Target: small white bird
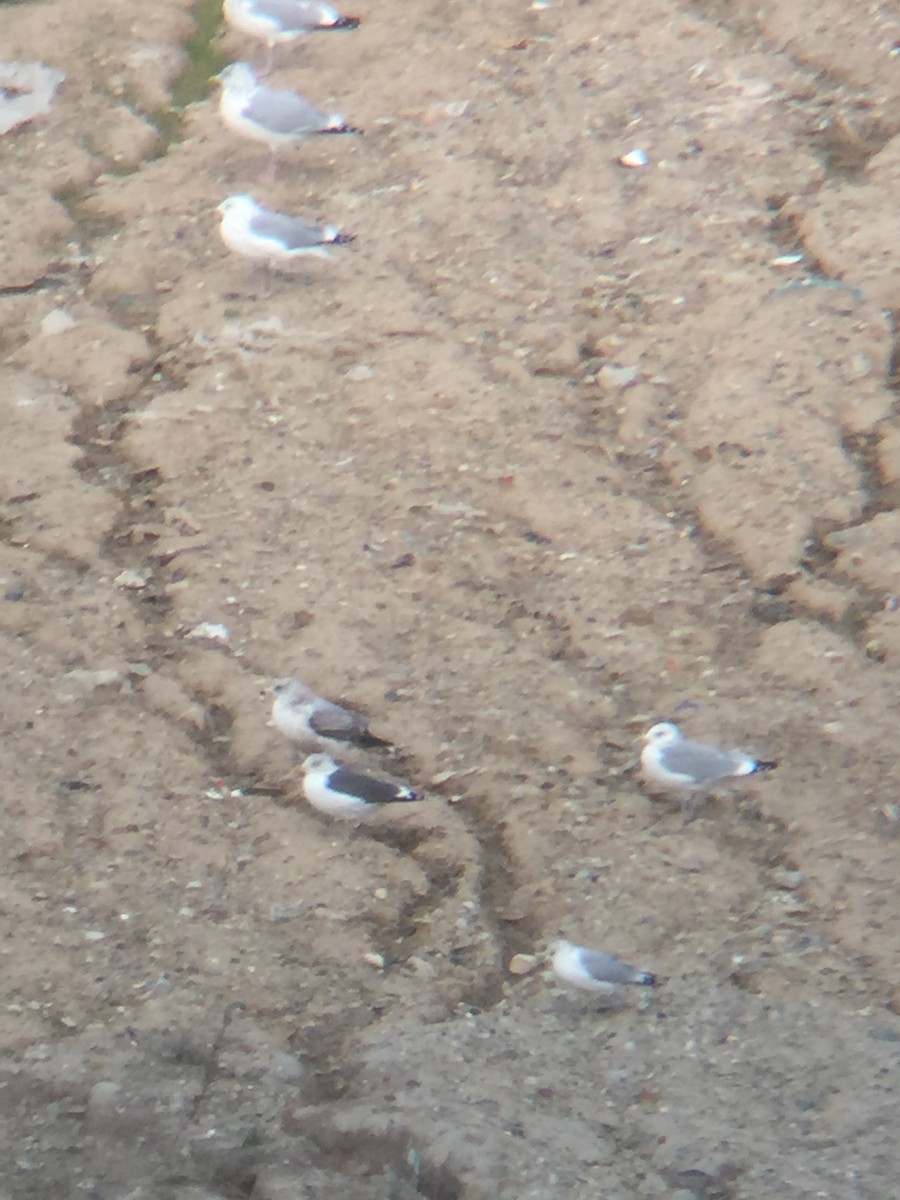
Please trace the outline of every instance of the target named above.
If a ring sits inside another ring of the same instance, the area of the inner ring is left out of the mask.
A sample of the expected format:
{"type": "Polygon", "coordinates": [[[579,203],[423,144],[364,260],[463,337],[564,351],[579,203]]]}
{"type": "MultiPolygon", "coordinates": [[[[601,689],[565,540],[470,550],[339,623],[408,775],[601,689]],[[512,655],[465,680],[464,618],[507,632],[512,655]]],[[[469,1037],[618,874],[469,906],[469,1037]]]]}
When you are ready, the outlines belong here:
{"type": "Polygon", "coordinates": [[[354,234],[340,232],[336,226],[312,224],[300,218],[267,210],[258,204],[248,195],[236,195],[228,198],[217,206],[222,216],[220,231],[222,239],[228,248],[248,258],[265,261],[269,267],[283,266],[305,256],[333,257],[327,247],[333,245],[347,244],[355,240],[354,234]]]}
{"type": "Polygon", "coordinates": [[[278,149],[316,135],[335,134],[362,134],[361,130],[347,124],[339,113],[328,113],[317,108],[296,92],[272,88],[260,83],[251,67],[245,61],[228,65],[216,78],[221,83],[220,114],[230,128],[243,135],[266,144],[270,151],[270,173],[273,173],[278,149]]]}
{"type": "Polygon", "coordinates": [[[565,940],[558,940],[551,944],[553,972],[560,981],[580,989],[614,995],[621,987],[629,985],[646,986],[656,986],[656,979],[653,974],[638,969],[610,954],[578,945],[565,940]]]}
{"type": "Polygon", "coordinates": [[[420,798],[409,786],[372,777],[341,766],[327,754],[317,753],[308,756],[303,762],[304,776],[303,793],[311,805],[328,815],[346,818],[360,818],[378,812],[388,805],[415,801],[420,798]]]}
{"type": "Polygon", "coordinates": [[[289,42],[311,33],[322,31],[355,29],[360,23],[360,18],[342,15],[330,5],[319,0],[225,0],[223,10],[225,20],[236,29],[265,41],[268,47],[268,60],[265,70],[271,69],[275,46],[283,42],[289,42]]]}
{"type": "Polygon", "coordinates": [[[645,743],[641,757],[641,765],[644,778],[652,788],[677,794],[682,798],[682,807],[687,821],[693,816],[692,799],[695,795],[711,791],[717,784],[775,769],[777,762],[760,760],[738,749],[727,750],[714,745],[685,738],[675,723],[663,722],[653,725],[645,735],[645,743]]]}
{"type": "Polygon", "coordinates": [[[272,708],[272,721],[285,737],[307,750],[318,750],[324,747],[348,747],[352,745],[367,748],[389,746],[391,743],[370,733],[367,719],[361,714],[320,696],[296,678],[288,677],[275,683],[271,689],[275,697],[272,708]]]}

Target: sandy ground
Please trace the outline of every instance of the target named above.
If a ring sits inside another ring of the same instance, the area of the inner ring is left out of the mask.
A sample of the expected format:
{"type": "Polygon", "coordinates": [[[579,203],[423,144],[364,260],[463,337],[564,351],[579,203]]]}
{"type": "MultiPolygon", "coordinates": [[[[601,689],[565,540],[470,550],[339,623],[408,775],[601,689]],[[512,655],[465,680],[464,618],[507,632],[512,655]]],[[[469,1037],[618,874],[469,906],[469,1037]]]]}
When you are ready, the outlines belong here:
{"type": "MultiPolygon", "coordinates": [[[[325,139],[284,154],[277,180],[264,182],[265,150],[222,129],[213,97],[165,114],[187,92],[191,7],[173,0],[38,0],[0,6],[3,58],[52,63],[68,75],[50,114],[0,140],[0,533],[3,817],[0,1198],[409,1200],[878,1198],[896,1194],[900,999],[898,689],[900,667],[900,433],[893,310],[900,310],[900,18],[863,0],[614,4],[388,0],[360,7],[361,29],[280,49],[275,79],[343,112],[366,137],[325,139]],[[299,802],[290,749],[268,725],[267,683],[288,671],[364,709],[399,751],[370,765],[412,778],[428,799],[368,832],[333,826],[299,802]],[[738,796],[713,800],[684,831],[675,805],[647,797],[633,771],[643,729],[685,699],[684,729],[780,759],[780,770],[738,796]],[[285,279],[229,254],[218,239],[215,204],[237,191],[356,232],[357,242],[285,279]],[[661,987],[611,1013],[555,988],[536,958],[559,932],[654,969],[661,987]],[[650,165],[628,170],[616,158],[638,146],[650,165]],[[202,637],[204,621],[226,625],[228,642],[202,637]]],[[[212,57],[263,59],[263,48],[218,32],[212,57]]]]}

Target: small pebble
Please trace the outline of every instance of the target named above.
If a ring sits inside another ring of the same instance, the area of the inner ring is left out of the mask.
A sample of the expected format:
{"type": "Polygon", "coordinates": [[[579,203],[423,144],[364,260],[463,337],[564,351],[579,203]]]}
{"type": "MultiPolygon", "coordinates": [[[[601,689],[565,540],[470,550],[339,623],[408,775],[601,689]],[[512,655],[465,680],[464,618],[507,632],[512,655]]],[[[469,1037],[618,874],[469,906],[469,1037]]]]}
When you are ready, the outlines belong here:
{"type": "Polygon", "coordinates": [[[802,872],[781,867],[772,872],[771,880],[775,887],[785,891],[793,891],[805,882],[805,877],[802,872]]]}
{"type": "Polygon", "coordinates": [[[536,956],[527,954],[516,954],[509,960],[508,969],[511,974],[517,976],[523,976],[532,972],[538,966],[538,960],[536,956]]]}

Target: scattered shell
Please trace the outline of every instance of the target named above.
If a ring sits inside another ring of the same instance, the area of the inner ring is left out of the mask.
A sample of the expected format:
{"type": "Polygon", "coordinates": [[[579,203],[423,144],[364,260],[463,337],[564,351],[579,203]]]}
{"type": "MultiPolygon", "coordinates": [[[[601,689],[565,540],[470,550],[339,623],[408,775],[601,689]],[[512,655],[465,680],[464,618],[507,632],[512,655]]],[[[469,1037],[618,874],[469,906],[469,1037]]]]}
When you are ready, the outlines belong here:
{"type": "Polygon", "coordinates": [[[67,332],[76,326],[77,322],[68,311],[62,308],[55,308],[46,314],[40,324],[41,333],[45,336],[52,336],[67,332]]]}
{"type": "Polygon", "coordinates": [[[150,577],[141,574],[131,569],[125,569],[115,577],[114,582],[120,587],[132,590],[140,590],[146,586],[150,577]]]}
{"type": "Polygon", "coordinates": [[[368,952],[363,955],[363,960],[368,964],[378,969],[384,969],[385,963],[383,956],[375,952],[368,952]]]}
{"type": "Polygon", "coordinates": [[[0,136],[25,123],[49,109],[57,89],[66,77],[63,72],[40,63],[0,62],[0,136]]]}
{"type": "Polygon", "coordinates": [[[64,679],[69,682],[78,684],[90,689],[114,685],[122,682],[122,673],[116,668],[98,669],[76,668],[65,674],[64,679]]]}
{"type": "Polygon", "coordinates": [[[365,363],[359,363],[349,369],[345,374],[345,378],[351,382],[362,382],[371,379],[374,373],[372,367],[365,363]]]}
{"type": "Polygon", "coordinates": [[[106,1112],[115,1108],[121,1097],[121,1086],[109,1080],[101,1080],[94,1084],[89,1093],[87,1105],[88,1115],[96,1116],[99,1111],[106,1112]]]}
{"type": "Polygon", "coordinates": [[[218,642],[227,643],[229,639],[229,630],[224,624],[208,622],[202,622],[185,634],[187,639],[204,639],[218,642]]]}
{"type": "Polygon", "coordinates": [[[770,265],[774,267],[788,267],[803,262],[805,255],[801,252],[787,254],[781,255],[771,260],[770,265]]]}
{"type": "Polygon", "coordinates": [[[637,147],[618,157],[617,161],[624,167],[629,168],[636,168],[648,166],[649,158],[646,152],[642,149],[637,147]]]}
{"type": "Polygon", "coordinates": [[[538,966],[538,960],[536,956],[527,954],[516,954],[509,960],[508,969],[512,975],[523,976],[532,972],[538,966]]]}
{"type": "Polygon", "coordinates": [[[612,388],[624,389],[635,383],[641,375],[641,368],[636,365],[620,365],[616,363],[606,363],[597,374],[597,379],[602,385],[612,388]]]}

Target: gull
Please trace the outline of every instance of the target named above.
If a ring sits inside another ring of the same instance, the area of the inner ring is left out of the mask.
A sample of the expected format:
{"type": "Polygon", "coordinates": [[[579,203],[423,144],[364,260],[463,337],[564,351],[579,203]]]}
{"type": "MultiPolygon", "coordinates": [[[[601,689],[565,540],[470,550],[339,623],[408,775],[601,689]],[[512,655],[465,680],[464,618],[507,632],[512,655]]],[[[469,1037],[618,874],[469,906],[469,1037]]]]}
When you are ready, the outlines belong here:
{"type": "Polygon", "coordinates": [[[353,745],[365,748],[390,746],[389,742],[370,733],[367,720],[363,715],[320,696],[296,678],[288,677],[275,683],[272,688],[275,698],[272,708],[272,721],[284,736],[308,750],[318,750],[326,746],[348,747],[353,745]]]}
{"type": "Polygon", "coordinates": [[[267,144],[270,151],[270,173],[273,177],[278,148],[316,135],[331,134],[362,134],[361,130],[347,124],[339,113],[328,113],[317,108],[296,92],[271,88],[259,82],[252,68],[245,61],[228,65],[216,78],[222,85],[220,112],[225,123],[236,132],[267,144]]]}
{"type": "Polygon", "coordinates": [[[347,244],[355,240],[354,235],[341,232],[333,225],[315,225],[297,217],[268,210],[260,206],[250,195],[234,195],[217,205],[222,217],[220,235],[228,248],[249,258],[263,260],[271,267],[284,265],[304,256],[333,257],[327,247],[331,245],[347,244]]]}
{"type": "Polygon", "coordinates": [[[347,768],[339,764],[327,754],[315,753],[307,757],[303,764],[304,775],[303,792],[310,804],[328,815],[346,818],[359,818],[384,809],[386,805],[416,801],[420,798],[408,785],[372,777],[347,768]]]}
{"type": "Polygon", "coordinates": [[[236,29],[265,41],[268,47],[268,58],[264,74],[271,70],[275,46],[283,42],[289,42],[314,32],[357,28],[360,23],[359,17],[343,16],[331,5],[314,0],[225,0],[223,10],[225,20],[236,29]]]}
{"type": "Polygon", "coordinates": [[[776,769],[777,762],[760,760],[740,750],[735,749],[727,750],[714,745],[685,738],[676,724],[662,721],[652,726],[645,735],[645,743],[641,757],[642,772],[648,784],[660,790],[673,792],[680,795],[686,821],[693,818],[693,798],[696,794],[708,792],[720,783],[776,769]]]}
{"type": "Polygon", "coordinates": [[[551,963],[553,972],[560,981],[580,989],[597,992],[610,996],[617,994],[621,987],[629,985],[646,986],[655,986],[657,981],[654,975],[636,968],[609,953],[584,947],[565,940],[557,940],[551,944],[550,949],[553,955],[551,963]]]}

